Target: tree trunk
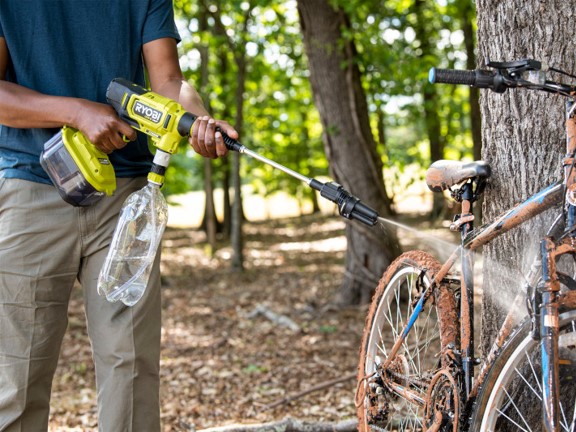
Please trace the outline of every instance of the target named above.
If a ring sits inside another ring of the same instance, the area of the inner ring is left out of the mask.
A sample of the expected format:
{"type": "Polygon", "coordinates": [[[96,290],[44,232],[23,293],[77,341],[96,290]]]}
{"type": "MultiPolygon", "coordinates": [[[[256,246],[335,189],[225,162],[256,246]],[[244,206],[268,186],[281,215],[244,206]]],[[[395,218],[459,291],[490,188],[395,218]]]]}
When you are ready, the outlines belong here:
{"type": "MultiPolygon", "coordinates": [[[[241,187],[242,185],[240,171],[240,153],[234,152],[232,156],[232,173],[234,192],[234,200],[232,206],[232,221],[231,240],[233,252],[231,266],[234,271],[243,271],[244,267],[243,242],[243,213],[241,187]]],[[[236,106],[237,108],[235,122],[235,128],[240,134],[243,123],[243,115],[244,95],[246,75],[246,61],[239,53],[236,57],[236,62],[238,69],[238,84],[236,92],[236,106]]]]}
{"type": "MultiPolygon", "coordinates": [[[[388,215],[386,209],[391,206],[385,189],[382,174],[382,164],[371,132],[366,97],[362,87],[360,72],[356,64],[356,52],[353,42],[343,37],[343,30],[353,33],[347,16],[343,11],[332,7],[330,0],[297,0],[305,48],[309,64],[310,78],[315,104],[319,112],[324,131],[324,145],[333,178],[352,193],[358,195],[366,203],[376,208],[383,217],[388,215]]],[[[346,270],[344,282],[338,299],[341,303],[350,304],[368,301],[379,277],[390,262],[399,252],[398,242],[394,232],[386,227],[371,229],[357,222],[347,223],[346,232],[348,244],[346,256],[346,270]]]]}
{"type": "Polygon", "coordinates": [[[230,163],[228,155],[223,162],[222,169],[222,173],[223,181],[222,179],[223,201],[223,228],[222,233],[224,238],[229,239],[231,238],[232,226],[232,202],[230,194],[231,185],[230,178],[230,163]]]}
{"type": "MultiPolygon", "coordinates": [[[[493,171],[483,208],[485,219],[490,220],[558,178],[560,161],[564,155],[564,101],[557,96],[518,89],[499,94],[484,91],[481,95],[483,158],[492,165],[493,171]]],[[[572,42],[574,9],[573,4],[564,0],[551,0],[544,2],[537,0],[477,0],[478,22],[479,58],[505,61],[526,58],[535,58],[553,66],[571,72],[576,60],[572,42]]],[[[495,240],[484,248],[483,332],[482,349],[486,353],[503,317],[504,310],[510,303],[504,293],[515,293],[524,279],[518,273],[526,270],[537,252],[539,238],[544,234],[545,220],[549,220],[552,215],[548,213],[495,240]]]]}
{"type": "MultiPolygon", "coordinates": [[[[213,8],[209,7],[207,2],[203,0],[202,4],[210,13],[214,19],[215,31],[217,35],[224,38],[228,47],[234,55],[234,60],[237,67],[237,85],[235,93],[236,116],[234,125],[240,136],[242,135],[243,120],[244,96],[246,84],[246,74],[247,68],[246,49],[244,45],[240,45],[233,41],[227,32],[226,27],[223,23],[219,7],[213,8]]],[[[234,199],[231,210],[231,241],[233,252],[231,262],[231,268],[235,271],[243,271],[244,267],[243,242],[243,217],[240,168],[240,155],[234,151],[232,158],[232,182],[234,190],[234,199]]],[[[237,30],[243,35],[247,34],[251,15],[254,5],[249,3],[248,7],[244,12],[244,19],[241,30],[237,30]]],[[[220,66],[226,67],[226,60],[220,66]]]]}
{"type": "MultiPolygon", "coordinates": [[[[438,103],[438,99],[436,87],[432,85],[424,85],[422,94],[423,98],[424,119],[427,138],[429,142],[430,158],[431,163],[444,158],[444,140],[441,133],[440,117],[437,109],[438,103]]],[[[415,30],[416,36],[420,44],[420,57],[423,63],[432,53],[432,46],[433,40],[430,39],[429,24],[425,17],[424,9],[426,6],[425,0],[414,0],[413,9],[416,17],[415,30]]],[[[433,219],[438,218],[444,211],[445,207],[443,194],[433,194],[433,203],[431,215],[433,219]]]]}
{"type": "MultiPolygon", "coordinates": [[[[222,158],[221,173],[223,180],[222,179],[223,200],[222,204],[223,208],[223,223],[222,234],[225,239],[230,239],[232,230],[232,201],[230,195],[231,183],[230,179],[231,175],[231,159],[230,155],[222,158]]],[[[224,88],[228,88],[228,71],[229,63],[225,52],[221,51],[218,56],[219,64],[219,72],[222,79],[222,85],[224,88]]],[[[229,104],[225,104],[225,105],[222,115],[223,118],[231,118],[229,104]]]]}
{"type": "MultiPolygon", "coordinates": [[[[459,4],[461,26],[464,37],[464,41],[466,53],[466,67],[469,71],[475,69],[477,61],[475,51],[476,46],[473,22],[476,16],[472,0],[462,0],[459,4]]],[[[479,101],[479,89],[470,86],[469,93],[470,114],[471,126],[471,131],[473,146],[473,156],[474,160],[481,160],[482,141],[481,130],[481,117],[479,101]]]]}
{"type": "Polygon", "coordinates": [[[205,203],[204,224],[206,235],[206,240],[209,247],[209,254],[212,258],[216,250],[217,217],[216,216],[214,198],[214,190],[212,178],[212,161],[207,158],[204,161],[205,183],[204,182],[205,195],[205,203]]]}
{"type": "MultiPolygon", "coordinates": [[[[206,157],[204,160],[204,176],[205,206],[204,217],[202,222],[202,226],[205,230],[207,243],[209,246],[209,253],[211,257],[214,254],[216,249],[216,238],[217,222],[214,204],[214,189],[212,171],[212,161],[206,157]]],[[[200,88],[199,87],[200,94],[205,94],[208,83],[209,73],[208,65],[209,61],[209,50],[207,45],[199,45],[198,49],[200,53],[201,65],[200,88]]],[[[204,32],[208,28],[206,10],[202,8],[199,17],[199,30],[204,32]]],[[[207,108],[209,112],[211,111],[210,104],[207,100],[207,108]]]]}

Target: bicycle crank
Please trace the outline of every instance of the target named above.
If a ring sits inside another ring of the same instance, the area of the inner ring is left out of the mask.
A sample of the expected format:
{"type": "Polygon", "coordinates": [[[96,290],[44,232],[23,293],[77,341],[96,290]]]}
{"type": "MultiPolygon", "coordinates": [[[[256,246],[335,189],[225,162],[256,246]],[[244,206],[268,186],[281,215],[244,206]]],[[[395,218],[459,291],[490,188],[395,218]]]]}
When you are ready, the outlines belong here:
{"type": "Polygon", "coordinates": [[[457,432],[459,424],[460,400],[458,387],[451,373],[447,370],[440,370],[435,375],[430,383],[426,400],[425,421],[427,432],[450,431],[457,432]]]}

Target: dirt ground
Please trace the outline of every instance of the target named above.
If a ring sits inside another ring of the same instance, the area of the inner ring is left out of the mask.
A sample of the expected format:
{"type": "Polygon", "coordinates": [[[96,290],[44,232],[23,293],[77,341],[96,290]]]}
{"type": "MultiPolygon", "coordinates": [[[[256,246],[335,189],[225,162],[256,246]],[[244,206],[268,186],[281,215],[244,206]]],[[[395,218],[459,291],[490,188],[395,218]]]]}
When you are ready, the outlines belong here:
{"type": "MultiPolygon", "coordinates": [[[[163,254],[163,317],[161,379],[162,418],[164,431],[188,431],[236,423],[268,422],[289,416],[300,420],[336,422],[354,418],[354,395],[356,382],[352,379],[274,407],[268,406],[325,382],[354,374],[366,307],[340,309],[330,306],[342,278],[345,245],[344,222],[336,217],[307,217],[246,224],[245,250],[246,268],[242,274],[229,271],[230,248],[221,248],[213,259],[204,254],[204,234],[192,229],[169,228],[165,235],[163,254]]],[[[91,431],[97,429],[93,365],[84,322],[81,295],[77,289],[71,303],[69,329],[64,342],[58,371],[54,381],[50,431],[91,431]]]]}

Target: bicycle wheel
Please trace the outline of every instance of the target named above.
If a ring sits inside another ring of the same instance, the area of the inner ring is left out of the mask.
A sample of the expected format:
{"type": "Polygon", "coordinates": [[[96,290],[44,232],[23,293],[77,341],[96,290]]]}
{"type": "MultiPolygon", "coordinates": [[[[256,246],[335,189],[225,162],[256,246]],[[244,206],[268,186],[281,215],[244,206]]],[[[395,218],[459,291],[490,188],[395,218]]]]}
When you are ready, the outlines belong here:
{"type": "MultiPolygon", "coordinates": [[[[470,430],[486,432],[493,431],[503,432],[510,431],[542,431],[542,413],[541,359],[539,343],[530,337],[530,323],[527,319],[514,332],[491,367],[476,403],[472,416],[470,430]]],[[[560,314],[559,358],[561,431],[576,431],[576,309],[560,314]]]]}
{"type": "MultiPolygon", "coordinates": [[[[433,277],[440,268],[440,264],[431,256],[421,251],[413,251],[403,254],[391,264],[378,285],[367,316],[362,340],[358,373],[357,412],[360,432],[393,430],[406,431],[425,430],[425,402],[429,384],[440,368],[441,336],[440,331],[438,302],[430,298],[424,303],[424,307],[410,332],[388,368],[384,371],[381,366],[387,358],[394,343],[398,339],[420,296],[430,284],[433,277]],[[413,398],[400,396],[399,388],[408,389],[413,398]]],[[[457,315],[454,309],[456,304],[451,301],[452,316],[448,319],[457,327],[457,315]]]]}

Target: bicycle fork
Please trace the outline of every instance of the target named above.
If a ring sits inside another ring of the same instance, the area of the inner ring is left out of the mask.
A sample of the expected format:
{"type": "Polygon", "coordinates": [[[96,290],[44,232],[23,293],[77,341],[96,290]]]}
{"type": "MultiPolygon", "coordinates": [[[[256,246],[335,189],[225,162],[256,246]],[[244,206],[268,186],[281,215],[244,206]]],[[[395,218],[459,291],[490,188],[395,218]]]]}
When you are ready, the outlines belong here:
{"type": "MultiPolygon", "coordinates": [[[[539,329],[542,368],[543,410],[543,430],[547,432],[555,432],[560,430],[560,417],[559,344],[559,305],[558,298],[560,291],[560,284],[557,273],[556,260],[561,255],[576,252],[574,234],[566,235],[560,242],[555,242],[552,236],[547,236],[541,241],[542,271],[542,283],[538,290],[540,304],[534,305],[540,312],[539,329]]],[[[568,203],[567,214],[567,233],[574,228],[576,208],[575,209],[576,187],[575,156],[576,152],[576,104],[571,101],[566,104],[566,157],[563,161],[564,171],[564,184],[566,188],[565,198],[568,203]]]]}
{"type": "Polygon", "coordinates": [[[557,277],[556,268],[556,256],[566,252],[558,248],[551,237],[545,237],[541,243],[542,265],[542,273],[543,283],[541,287],[541,303],[539,307],[540,317],[539,328],[542,368],[543,410],[543,430],[550,432],[560,431],[559,382],[559,352],[558,348],[559,326],[558,295],[560,291],[560,284],[557,277]]]}

